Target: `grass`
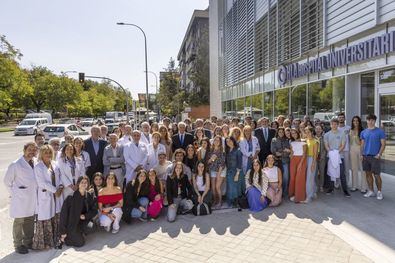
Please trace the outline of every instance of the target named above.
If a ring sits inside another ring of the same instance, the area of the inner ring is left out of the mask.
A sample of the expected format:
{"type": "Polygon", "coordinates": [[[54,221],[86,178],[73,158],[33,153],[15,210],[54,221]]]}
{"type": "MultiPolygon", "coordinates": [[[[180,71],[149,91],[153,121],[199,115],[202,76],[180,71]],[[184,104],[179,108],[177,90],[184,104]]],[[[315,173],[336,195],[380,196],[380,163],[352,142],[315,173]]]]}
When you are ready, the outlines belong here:
{"type": "Polygon", "coordinates": [[[14,131],[14,128],[0,127],[0,132],[7,132],[14,131]]]}

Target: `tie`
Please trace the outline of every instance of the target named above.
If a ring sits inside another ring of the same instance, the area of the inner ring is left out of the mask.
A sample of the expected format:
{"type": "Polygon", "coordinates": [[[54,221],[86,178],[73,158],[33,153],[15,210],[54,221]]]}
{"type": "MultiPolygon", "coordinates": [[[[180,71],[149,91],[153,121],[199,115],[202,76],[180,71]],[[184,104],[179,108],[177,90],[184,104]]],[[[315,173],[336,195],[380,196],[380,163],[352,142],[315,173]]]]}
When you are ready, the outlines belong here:
{"type": "Polygon", "coordinates": [[[182,146],[184,143],[184,135],[182,134],[180,136],[180,140],[182,146]]]}
{"type": "Polygon", "coordinates": [[[268,137],[267,128],[264,128],[264,131],[265,141],[269,140],[268,139],[268,137]]]}
{"type": "Polygon", "coordinates": [[[138,143],[135,143],[136,147],[138,147],[138,143]]]}
{"type": "Polygon", "coordinates": [[[34,164],[33,160],[29,160],[28,162],[32,169],[33,167],[34,169],[34,164]]]}

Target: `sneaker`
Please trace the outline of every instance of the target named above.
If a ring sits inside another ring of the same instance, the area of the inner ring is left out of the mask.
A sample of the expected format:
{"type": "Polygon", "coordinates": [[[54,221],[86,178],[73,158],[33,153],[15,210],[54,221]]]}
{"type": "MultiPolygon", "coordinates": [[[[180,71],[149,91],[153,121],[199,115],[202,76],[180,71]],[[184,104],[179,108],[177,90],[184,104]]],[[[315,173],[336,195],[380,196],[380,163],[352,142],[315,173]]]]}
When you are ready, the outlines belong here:
{"type": "Polygon", "coordinates": [[[113,227],[112,232],[114,234],[115,234],[119,232],[119,227],[118,229],[114,229],[113,227]]]}
{"type": "Polygon", "coordinates": [[[330,195],[333,194],[334,190],[331,189],[326,191],[326,195],[330,195]]]}
{"type": "Polygon", "coordinates": [[[344,196],[350,198],[348,197],[352,197],[351,196],[348,191],[344,191],[344,196]]]}
{"type": "Polygon", "coordinates": [[[369,190],[364,196],[365,198],[366,196],[366,198],[375,196],[374,192],[369,190]]]}
{"type": "Polygon", "coordinates": [[[383,199],[383,195],[381,191],[378,191],[377,194],[377,200],[382,200],[383,199]]]}
{"type": "Polygon", "coordinates": [[[142,222],[147,222],[147,219],[142,217],[139,217],[139,220],[142,222]]]}
{"type": "Polygon", "coordinates": [[[355,188],[351,188],[350,191],[353,192],[357,191],[359,189],[355,188]]]}
{"type": "Polygon", "coordinates": [[[300,202],[300,203],[305,204],[309,203],[310,201],[307,197],[305,200],[300,202]]]}
{"type": "Polygon", "coordinates": [[[324,188],[322,187],[320,187],[320,192],[324,192],[324,188]]]}
{"type": "Polygon", "coordinates": [[[108,232],[111,230],[111,226],[108,226],[104,227],[105,231],[108,232]]]}
{"type": "Polygon", "coordinates": [[[290,201],[294,202],[295,201],[295,197],[293,195],[291,198],[290,196],[290,201]]]}
{"type": "Polygon", "coordinates": [[[22,245],[22,246],[15,248],[15,252],[19,254],[27,254],[28,252],[28,248],[22,245]]]}
{"type": "Polygon", "coordinates": [[[361,194],[366,194],[367,192],[367,190],[361,190],[361,192],[360,190],[361,194]]]}
{"type": "Polygon", "coordinates": [[[151,217],[150,218],[149,220],[152,222],[156,221],[156,219],[151,217]]]}

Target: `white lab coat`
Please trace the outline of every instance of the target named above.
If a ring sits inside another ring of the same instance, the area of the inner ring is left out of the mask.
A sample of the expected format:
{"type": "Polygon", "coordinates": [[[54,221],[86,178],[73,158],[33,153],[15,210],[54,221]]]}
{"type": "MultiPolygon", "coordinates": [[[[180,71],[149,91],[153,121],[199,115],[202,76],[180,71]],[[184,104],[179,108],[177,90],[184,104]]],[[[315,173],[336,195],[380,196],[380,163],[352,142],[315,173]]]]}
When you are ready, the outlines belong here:
{"type": "Polygon", "coordinates": [[[148,153],[147,164],[146,166],[148,171],[149,170],[153,168],[159,163],[158,154],[161,153],[166,153],[166,149],[164,145],[159,143],[157,149],[155,150],[152,143],[147,146],[148,153]]]}
{"type": "Polygon", "coordinates": [[[148,144],[152,143],[152,134],[148,134],[149,142],[148,140],[146,136],[145,136],[143,132],[141,132],[140,142],[147,144],[145,145],[150,145],[148,144]]]}
{"type": "Polygon", "coordinates": [[[131,142],[130,142],[124,146],[124,155],[126,166],[126,183],[127,183],[135,178],[136,173],[134,171],[137,166],[142,165],[145,170],[146,168],[148,157],[148,152],[147,145],[141,142],[138,143],[138,147],[136,146],[134,141],[133,141],[131,142]]]}
{"type": "Polygon", "coordinates": [[[336,181],[337,180],[335,179],[340,177],[340,164],[342,163],[339,151],[337,150],[331,150],[330,152],[329,150],[328,157],[329,157],[328,164],[327,173],[330,177],[332,181],[336,181]]]}
{"type": "Polygon", "coordinates": [[[128,135],[124,135],[123,137],[119,139],[117,143],[120,145],[124,146],[128,143],[133,141],[132,137],[128,135]]]}
{"type": "Polygon", "coordinates": [[[85,175],[85,167],[83,161],[79,158],[75,158],[76,167],[75,168],[75,174],[73,178],[71,167],[68,161],[67,163],[64,158],[60,158],[57,162],[56,167],[57,165],[57,173],[59,174],[60,182],[64,187],[63,192],[63,200],[65,200],[68,196],[73,194],[74,193],[73,189],[68,185],[71,185],[76,184],[79,177],[85,175]]]}
{"type": "Polygon", "coordinates": [[[86,171],[91,165],[91,163],[89,153],[83,150],[82,152],[81,150],[81,155],[78,157],[76,157],[82,159],[82,162],[84,166],[85,170],[86,173],[86,171]]]}
{"type": "MultiPolygon", "coordinates": [[[[34,173],[34,171],[27,161],[26,161],[22,155],[21,157],[9,165],[3,180],[5,185],[8,190],[11,197],[10,209],[9,210],[11,218],[21,218],[33,216],[35,214],[37,199],[37,185],[34,173]]],[[[34,160],[35,165],[36,164],[37,160],[34,160]]]]}
{"type": "Polygon", "coordinates": [[[247,140],[243,139],[239,144],[239,147],[242,154],[242,168],[244,173],[246,173],[248,169],[252,168],[251,167],[247,167],[249,157],[254,155],[256,152],[260,150],[260,147],[258,139],[254,136],[252,136],[252,151],[249,151],[248,143],[247,140]]]}
{"type": "Polygon", "coordinates": [[[56,165],[55,161],[52,161],[52,167],[55,173],[55,186],[53,186],[52,181],[52,175],[50,171],[41,160],[34,168],[38,189],[37,200],[37,207],[36,211],[38,220],[47,220],[53,218],[55,214],[60,212],[62,203],[61,197],[53,197],[58,188],[60,183],[59,173],[56,172],[56,165]]]}

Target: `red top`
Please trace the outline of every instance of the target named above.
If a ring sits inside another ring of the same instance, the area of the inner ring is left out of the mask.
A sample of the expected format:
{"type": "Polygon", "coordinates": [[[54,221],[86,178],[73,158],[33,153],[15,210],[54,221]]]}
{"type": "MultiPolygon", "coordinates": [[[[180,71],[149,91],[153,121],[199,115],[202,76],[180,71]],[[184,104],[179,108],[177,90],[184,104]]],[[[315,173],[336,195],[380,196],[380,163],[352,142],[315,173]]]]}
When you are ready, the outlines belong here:
{"type": "Polygon", "coordinates": [[[119,201],[123,199],[123,194],[121,193],[117,193],[119,194],[103,195],[99,195],[98,198],[98,203],[102,203],[104,205],[108,205],[112,206],[117,204],[119,201]]]}

